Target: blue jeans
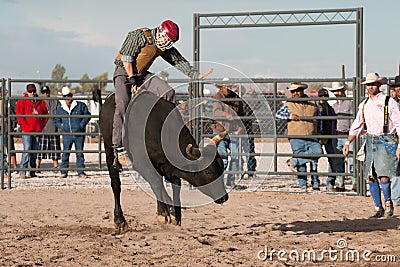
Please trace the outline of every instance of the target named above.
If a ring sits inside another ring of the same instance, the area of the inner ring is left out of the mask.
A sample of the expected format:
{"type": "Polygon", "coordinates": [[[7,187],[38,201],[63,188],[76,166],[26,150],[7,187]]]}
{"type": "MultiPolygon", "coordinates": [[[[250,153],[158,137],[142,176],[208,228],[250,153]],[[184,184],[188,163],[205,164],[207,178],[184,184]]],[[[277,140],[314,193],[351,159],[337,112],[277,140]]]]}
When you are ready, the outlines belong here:
{"type": "Polygon", "coordinates": [[[400,205],[400,177],[398,173],[397,176],[393,176],[392,178],[391,187],[391,198],[394,204],[400,205]]]}
{"type": "MultiPolygon", "coordinates": [[[[33,153],[23,152],[22,155],[20,164],[20,168],[36,168],[36,163],[37,153],[33,153]]],[[[24,150],[38,150],[38,146],[39,138],[38,136],[28,135],[22,135],[22,141],[24,150]]],[[[34,170],[28,171],[22,170],[18,173],[21,175],[25,175],[26,172],[28,174],[26,175],[31,176],[31,177],[35,175],[35,171],[34,170]]]]}
{"type": "MultiPolygon", "coordinates": [[[[242,138],[242,142],[243,150],[245,153],[255,153],[255,148],[254,139],[253,137],[249,137],[247,138],[242,138]]],[[[255,157],[256,156],[250,155],[248,156],[247,157],[247,170],[250,172],[254,172],[256,169],[257,163],[255,157]]]]}
{"type": "MultiPolygon", "coordinates": [[[[294,155],[295,154],[307,155],[318,154],[322,154],[322,149],[320,144],[317,139],[305,138],[299,139],[301,138],[290,138],[289,141],[294,155]]],[[[306,172],[307,168],[306,164],[309,163],[311,164],[310,168],[311,172],[317,172],[318,168],[318,158],[291,158],[291,160],[298,168],[298,172],[306,172]]],[[[298,179],[299,187],[302,188],[307,187],[307,175],[298,175],[298,179]]],[[[312,175],[312,186],[320,186],[320,181],[317,175],[312,175]]]]}
{"type": "MultiPolygon", "coordinates": [[[[345,171],[345,169],[344,158],[328,158],[329,168],[329,172],[337,173],[341,173],[345,171]]],[[[331,154],[341,154],[341,151],[338,150],[338,140],[336,139],[328,139],[327,143],[325,144],[324,145],[325,150],[328,155],[331,154]]],[[[336,176],[328,176],[327,181],[327,187],[333,187],[335,184],[336,176]]]]}
{"type": "MultiPolygon", "coordinates": [[[[227,137],[227,138],[222,139],[217,148],[218,153],[220,154],[223,161],[224,166],[224,170],[226,170],[228,166],[228,150],[229,150],[231,158],[229,165],[229,170],[232,171],[238,171],[239,169],[239,160],[240,156],[237,155],[239,151],[239,147],[238,146],[239,142],[238,138],[227,137]]],[[[227,181],[227,185],[231,185],[232,181],[233,183],[235,179],[235,174],[228,174],[227,181]]]]}
{"type": "MultiPolygon", "coordinates": [[[[347,139],[348,138],[338,138],[337,147],[338,150],[342,153],[344,145],[347,139]]],[[[349,169],[348,169],[350,173],[353,173],[354,164],[353,163],[354,160],[353,157],[347,157],[347,162],[349,169]]],[[[339,181],[337,181],[338,186],[340,187],[344,187],[344,180],[342,176],[342,179],[339,181]]],[[[349,147],[349,155],[352,155],[353,151],[353,142],[349,147]]],[[[356,179],[353,175],[352,177],[352,184],[355,185],[356,183],[356,179]]]]}
{"type": "MultiPolygon", "coordinates": [[[[378,137],[366,134],[365,138],[366,142],[365,150],[366,158],[364,164],[364,178],[368,181],[368,174],[372,165],[378,177],[383,177],[381,176],[392,178],[390,177],[396,176],[398,160],[397,157],[388,152],[385,146],[381,142],[378,137]]],[[[397,146],[397,136],[393,135],[384,135],[383,137],[385,141],[397,146]]]]}
{"type": "MultiPolygon", "coordinates": [[[[85,136],[73,136],[69,135],[67,136],[63,136],[62,140],[63,144],[63,150],[66,151],[71,151],[73,143],[74,145],[75,143],[75,150],[78,150],[83,151],[84,144],[84,140],[85,136]]],[[[78,153],[77,151],[76,156],[76,167],[79,168],[85,168],[84,159],[84,154],[80,152],[78,153]]],[[[69,168],[69,158],[71,153],[63,153],[62,156],[61,168],[69,168]]],[[[78,170],[77,172],[79,176],[85,172],[83,170],[78,170]]],[[[61,173],[64,174],[68,174],[68,171],[62,169],[61,173]]]]}

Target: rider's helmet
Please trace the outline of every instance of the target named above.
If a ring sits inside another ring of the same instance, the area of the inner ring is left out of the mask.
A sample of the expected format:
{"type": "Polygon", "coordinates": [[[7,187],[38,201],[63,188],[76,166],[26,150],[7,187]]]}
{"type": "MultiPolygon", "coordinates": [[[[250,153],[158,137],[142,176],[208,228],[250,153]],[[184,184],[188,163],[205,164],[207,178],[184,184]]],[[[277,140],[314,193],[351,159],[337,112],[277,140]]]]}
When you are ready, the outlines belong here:
{"type": "Polygon", "coordinates": [[[172,47],[174,43],[178,41],[179,39],[179,28],[177,24],[170,20],[166,20],[161,23],[161,24],[157,29],[156,36],[155,40],[156,39],[155,43],[158,48],[162,50],[168,49],[172,47]]]}

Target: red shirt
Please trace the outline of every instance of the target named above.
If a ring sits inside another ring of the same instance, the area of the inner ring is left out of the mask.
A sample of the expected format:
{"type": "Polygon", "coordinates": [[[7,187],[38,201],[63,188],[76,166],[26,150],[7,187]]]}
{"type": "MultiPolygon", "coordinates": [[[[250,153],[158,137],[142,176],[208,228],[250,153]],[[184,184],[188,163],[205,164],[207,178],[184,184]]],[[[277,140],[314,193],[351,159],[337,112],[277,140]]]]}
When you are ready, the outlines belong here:
{"type": "MultiPolygon", "coordinates": [[[[16,106],[16,115],[28,115],[32,114],[43,115],[47,115],[48,111],[45,103],[43,100],[39,100],[33,101],[33,98],[28,98],[27,94],[23,95],[28,99],[22,99],[17,101],[16,106]]],[[[45,126],[49,118],[29,117],[16,117],[19,123],[23,132],[41,132],[45,126]]]]}

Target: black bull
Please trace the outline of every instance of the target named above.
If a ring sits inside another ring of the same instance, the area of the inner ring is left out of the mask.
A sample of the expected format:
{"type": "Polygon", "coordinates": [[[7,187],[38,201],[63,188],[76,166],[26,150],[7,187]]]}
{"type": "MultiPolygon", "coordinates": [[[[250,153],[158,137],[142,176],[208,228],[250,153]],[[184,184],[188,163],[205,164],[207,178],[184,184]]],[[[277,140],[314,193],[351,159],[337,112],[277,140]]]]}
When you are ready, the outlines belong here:
{"type": "MultiPolygon", "coordinates": [[[[180,188],[182,178],[219,204],[229,200],[221,176],[223,172],[223,163],[221,157],[216,151],[215,144],[211,142],[201,150],[185,125],[175,105],[151,93],[141,92],[131,101],[127,109],[125,120],[125,126],[124,145],[133,164],[133,168],[149,183],[152,190],[157,199],[157,219],[161,222],[180,225],[181,221],[180,188]],[[173,199],[170,198],[163,184],[163,177],[173,185],[173,199]]],[[[115,108],[115,99],[113,93],[106,100],[100,111],[99,118],[100,130],[104,139],[107,166],[111,180],[111,185],[114,196],[114,223],[118,232],[126,230],[127,226],[120,203],[121,184],[119,173],[113,166],[114,155],[112,147],[112,134],[113,116],[115,108]]]]}

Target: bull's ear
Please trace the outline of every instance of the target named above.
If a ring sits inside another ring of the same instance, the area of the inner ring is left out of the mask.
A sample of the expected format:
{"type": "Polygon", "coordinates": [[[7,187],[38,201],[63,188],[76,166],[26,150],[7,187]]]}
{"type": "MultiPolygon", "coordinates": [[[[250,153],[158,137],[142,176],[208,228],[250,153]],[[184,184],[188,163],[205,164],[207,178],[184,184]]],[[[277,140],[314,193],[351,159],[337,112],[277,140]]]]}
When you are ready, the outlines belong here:
{"type": "Polygon", "coordinates": [[[199,159],[201,155],[201,152],[199,148],[193,147],[193,145],[192,144],[188,144],[186,148],[186,153],[189,158],[195,160],[199,159]]]}

